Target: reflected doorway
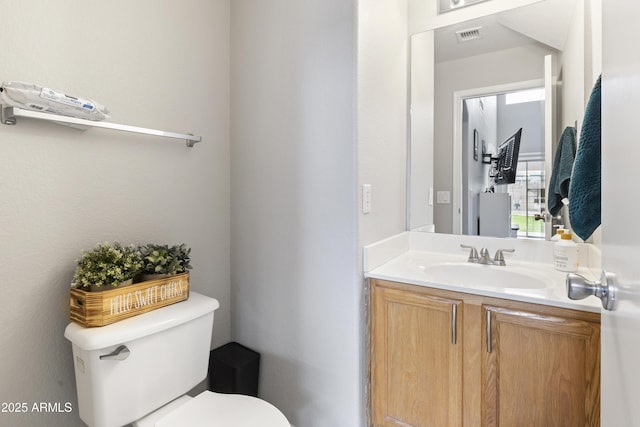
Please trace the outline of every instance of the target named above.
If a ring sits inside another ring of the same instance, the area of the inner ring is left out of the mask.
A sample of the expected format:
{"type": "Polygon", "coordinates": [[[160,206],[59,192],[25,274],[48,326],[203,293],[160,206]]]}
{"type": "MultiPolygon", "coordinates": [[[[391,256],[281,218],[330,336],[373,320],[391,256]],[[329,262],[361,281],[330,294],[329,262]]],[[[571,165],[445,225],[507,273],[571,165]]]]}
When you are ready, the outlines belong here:
{"type": "Polygon", "coordinates": [[[534,215],[546,210],[545,165],[545,129],[544,125],[545,107],[545,92],[542,86],[515,89],[502,92],[462,97],[461,149],[462,195],[460,214],[462,234],[507,237],[545,238],[544,222],[535,220],[534,215]],[[519,128],[523,128],[516,155],[516,174],[508,182],[495,180],[496,165],[501,145],[519,128]]]}

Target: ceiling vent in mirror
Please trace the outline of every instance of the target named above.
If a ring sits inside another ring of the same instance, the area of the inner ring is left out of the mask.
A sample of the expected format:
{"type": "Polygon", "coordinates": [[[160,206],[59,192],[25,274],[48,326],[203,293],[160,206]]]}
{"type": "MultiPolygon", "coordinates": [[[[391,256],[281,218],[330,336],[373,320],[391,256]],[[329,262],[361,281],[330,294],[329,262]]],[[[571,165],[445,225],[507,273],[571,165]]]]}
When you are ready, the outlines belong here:
{"type": "Polygon", "coordinates": [[[462,43],[481,38],[481,31],[482,27],[476,27],[472,28],[458,31],[457,30],[456,35],[458,42],[462,43]]]}

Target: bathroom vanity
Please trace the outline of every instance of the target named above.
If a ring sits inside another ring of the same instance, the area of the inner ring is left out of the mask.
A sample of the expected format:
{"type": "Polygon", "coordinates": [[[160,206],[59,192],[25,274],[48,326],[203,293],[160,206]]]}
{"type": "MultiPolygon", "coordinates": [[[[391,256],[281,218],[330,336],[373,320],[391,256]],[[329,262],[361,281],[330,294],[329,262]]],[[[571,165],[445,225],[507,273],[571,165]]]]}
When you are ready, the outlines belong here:
{"type": "MultiPolygon", "coordinates": [[[[570,301],[563,289],[564,274],[535,258],[547,259],[544,251],[548,242],[519,242],[515,240],[472,240],[464,242],[518,246],[514,257],[507,257],[507,266],[466,266],[467,252],[456,248],[453,242],[461,237],[431,235],[418,237],[434,247],[408,248],[396,256],[367,272],[370,295],[370,372],[371,420],[373,426],[600,426],[600,311],[597,300],[570,301]],[[522,257],[533,261],[520,261],[515,256],[520,251],[522,257]]],[[[378,256],[365,254],[365,264],[378,256]]],[[[380,253],[389,253],[389,246],[380,253]]]]}
{"type": "Polygon", "coordinates": [[[599,426],[600,401],[599,314],[437,289],[383,280],[371,279],[371,390],[374,426],[445,426],[539,425],[586,426],[599,426]]]}

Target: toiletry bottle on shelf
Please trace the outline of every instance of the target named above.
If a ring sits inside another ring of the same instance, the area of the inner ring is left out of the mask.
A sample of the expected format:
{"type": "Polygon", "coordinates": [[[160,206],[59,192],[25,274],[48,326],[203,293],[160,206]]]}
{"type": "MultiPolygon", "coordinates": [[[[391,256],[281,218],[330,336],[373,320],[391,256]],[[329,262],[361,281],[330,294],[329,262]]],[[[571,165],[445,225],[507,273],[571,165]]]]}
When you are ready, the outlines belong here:
{"type": "Polygon", "coordinates": [[[566,230],[561,235],[561,239],[554,244],[554,265],[557,270],[571,272],[578,270],[578,245],[572,241],[572,234],[566,230]]]}
{"type": "Polygon", "coordinates": [[[558,228],[556,231],[556,233],[551,239],[551,241],[557,242],[557,241],[561,240],[561,235],[566,231],[562,228],[558,228]]]}

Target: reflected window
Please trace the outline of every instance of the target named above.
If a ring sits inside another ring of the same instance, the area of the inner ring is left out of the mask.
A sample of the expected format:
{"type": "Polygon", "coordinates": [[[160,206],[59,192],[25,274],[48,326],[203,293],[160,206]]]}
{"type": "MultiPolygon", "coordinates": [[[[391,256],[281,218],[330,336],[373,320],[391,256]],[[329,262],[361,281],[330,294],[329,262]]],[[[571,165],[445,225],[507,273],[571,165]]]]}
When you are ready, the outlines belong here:
{"type": "Polygon", "coordinates": [[[505,94],[505,105],[511,105],[539,101],[545,101],[545,88],[534,88],[534,89],[512,92],[505,94]]]}
{"type": "Polygon", "coordinates": [[[546,210],[546,195],[544,165],[544,159],[538,159],[534,160],[529,159],[518,161],[516,179],[516,183],[507,185],[508,191],[511,195],[512,204],[512,224],[518,226],[518,237],[541,238],[545,238],[545,225],[543,221],[536,221],[533,216],[546,210]]]}

